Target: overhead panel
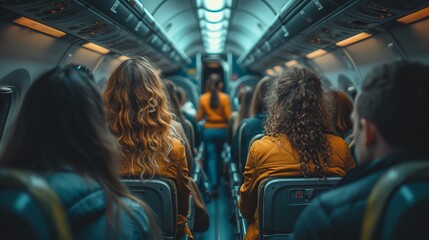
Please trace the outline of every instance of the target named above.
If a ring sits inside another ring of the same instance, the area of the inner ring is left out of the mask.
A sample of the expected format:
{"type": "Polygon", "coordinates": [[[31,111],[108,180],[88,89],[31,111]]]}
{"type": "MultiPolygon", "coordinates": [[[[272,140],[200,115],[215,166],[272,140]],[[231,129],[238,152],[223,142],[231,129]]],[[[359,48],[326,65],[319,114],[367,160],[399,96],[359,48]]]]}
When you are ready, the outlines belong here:
{"type": "Polygon", "coordinates": [[[172,69],[176,69],[190,60],[180,49],[175,46],[173,41],[166,35],[163,29],[145,8],[140,0],[133,1],[123,0],[79,0],[49,1],[45,0],[25,1],[10,1],[0,3],[0,5],[11,11],[47,25],[83,40],[82,44],[89,42],[93,43],[114,52],[114,54],[133,55],[142,51],[142,49],[151,48],[161,55],[158,61],[168,62],[172,69]],[[148,42],[150,40],[159,38],[159,41],[148,42]]]}
{"type": "Polygon", "coordinates": [[[356,44],[360,41],[372,38],[371,31],[386,31],[378,27],[384,24],[389,25],[400,24],[394,20],[406,15],[423,9],[429,5],[429,1],[419,0],[389,1],[385,0],[374,0],[370,1],[364,0],[304,0],[302,1],[288,1],[282,9],[277,17],[277,21],[274,21],[269,28],[250,49],[240,56],[239,61],[240,64],[253,70],[261,72],[265,71],[266,67],[270,68],[280,64],[276,58],[276,56],[282,55],[291,60],[301,57],[301,58],[318,49],[323,49],[327,51],[340,47],[356,44]],[[266,53],[261,49],[268,41],[272,49],[278,50],[266,53]],[[260,50],[263,53],[258,55],[266,59],[259,59],[255,57],[260,50]],[[279,21],[281,25],[278,27],[274,27],[279,21]]]}

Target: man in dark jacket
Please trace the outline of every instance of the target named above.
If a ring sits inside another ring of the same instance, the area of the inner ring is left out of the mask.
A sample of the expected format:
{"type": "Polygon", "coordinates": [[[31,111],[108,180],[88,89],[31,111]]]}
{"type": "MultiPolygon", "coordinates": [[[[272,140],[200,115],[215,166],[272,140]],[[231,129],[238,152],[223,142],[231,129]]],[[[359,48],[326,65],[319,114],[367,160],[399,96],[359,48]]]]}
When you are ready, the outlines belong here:
{"type": "Polygon", "coordinates": [[[428,98],[429,94],[429,66],[418,63],[404,62],[395,62],[377,67],[366,78],[362,84],[362,89],[355,102],[355,108],[352,114],[353,126],[353,132],[358,159],[360,166],[350,171],[342,180],[335,189],[314,200],[312,204],[305,209],[295,225],[295,239],[360,239],[362,224],[368,197],[373,187],[377,181],[390,167],[408,160],[428,157],[429,135],[429,117],[427,113],[429,106],[428,98]]]}

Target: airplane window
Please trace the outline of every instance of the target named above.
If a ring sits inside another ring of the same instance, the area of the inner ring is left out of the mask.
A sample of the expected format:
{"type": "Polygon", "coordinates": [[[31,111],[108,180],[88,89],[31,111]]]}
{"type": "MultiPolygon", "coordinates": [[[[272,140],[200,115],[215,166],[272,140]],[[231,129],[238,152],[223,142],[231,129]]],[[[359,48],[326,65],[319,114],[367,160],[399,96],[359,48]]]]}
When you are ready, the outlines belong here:
{"type": "Polygon", "coordinates": [[[13,89],[8,87],[0,87],[0,141],[3,134],[3,132],[6,122],[9,112],[12,100],[13,89]]]}

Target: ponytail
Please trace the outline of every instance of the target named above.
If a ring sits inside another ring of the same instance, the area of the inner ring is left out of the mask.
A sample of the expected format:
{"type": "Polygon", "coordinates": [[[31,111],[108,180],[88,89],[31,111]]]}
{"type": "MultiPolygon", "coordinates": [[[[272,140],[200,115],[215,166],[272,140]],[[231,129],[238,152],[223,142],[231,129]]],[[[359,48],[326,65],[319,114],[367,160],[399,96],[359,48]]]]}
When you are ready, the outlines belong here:
{"type": "Polygon", "coordinates": [[[210,83],[209,86],[211,94],[210,103],[210,108],[212,108],[213,109],[218,107],[219,105],[219,101],[218,88],[220,81],[221,83],[220,78],[212,78],[210,83]]]}
{"type": "Polygon", "coordinates": [[[219,97],[217,91],[212,89],[211,92],[210,104],[210,108],[217,108],[219,105],[219,97]]]}

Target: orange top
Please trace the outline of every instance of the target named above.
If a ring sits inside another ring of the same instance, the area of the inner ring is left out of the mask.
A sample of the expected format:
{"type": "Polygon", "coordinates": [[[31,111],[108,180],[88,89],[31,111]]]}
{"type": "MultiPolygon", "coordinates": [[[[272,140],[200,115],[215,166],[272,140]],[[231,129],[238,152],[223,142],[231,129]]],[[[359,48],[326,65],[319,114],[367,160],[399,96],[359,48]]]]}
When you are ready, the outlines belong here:
{"type": "MultiPolygon", "coordinates": [[[[173,139],[173,148],[169,155],[169,161],[161,161],[157,163],[159,167],[161,176],[172,180],[175,184],[177,191],[178,216],[177,219],[177,235],[180,236],[186,233],[193,240],[192,234],[188,226],[186,225],[187,221],[187,216],[189,212],[189,199],[190,195],[189,176],[188,178],[189,172],[185,155],[185,151],[184,147],[180,141],[176,139],[173,139]]],[[[133,164],[133,169],[135,173],[141,173],[142,169],[138,164],[133,164]]],[[[121,171],[121,175],[126,176],[130,175],[133,172],[129,168],[128,171],[124,170],[121,171]]]]}
{"type": "Polygon", "coordinates": [[[201,121],[205,115],[206,117],[206,121],[204,125],[205,128],[227,128],[228,119],[230,118],[231,114],[231,108],[229,99],[228,95],[222,92],[218,92],[219,98],[219,106],[213,110],[210,106],[211,92],[205,92],[200,98],[198,111],[197,116],[197,121],[201,121]]]}
{"type": "MultiPolygon", "coordinates": [[[[303,176],[300,167],[300,159],[297,151],[293,150],[292,146],[284,134],[277,137],[273,137],[265,136],[260,140],[255,141],[252,145],[250,149],[243,176],[244,181],[240,189],[240,194],[239,207],[242,214],[246,219],[251,220],[245,238],[247,240],[257,240],[259,235],[258,226],[258,215],[257,202],[258,186],[261,180],[268,177],[296,177],[303,176]]],[[[345,141],[341,138],[329,134],[325,134],[333,150],[325,172],[325,176],[344,176],[346,172],[356,165],[351,155],[348,147],[345,141]]],[[[314,172],[315,167],[313,163],[309,163],[310,172],[314,172]]]]}

